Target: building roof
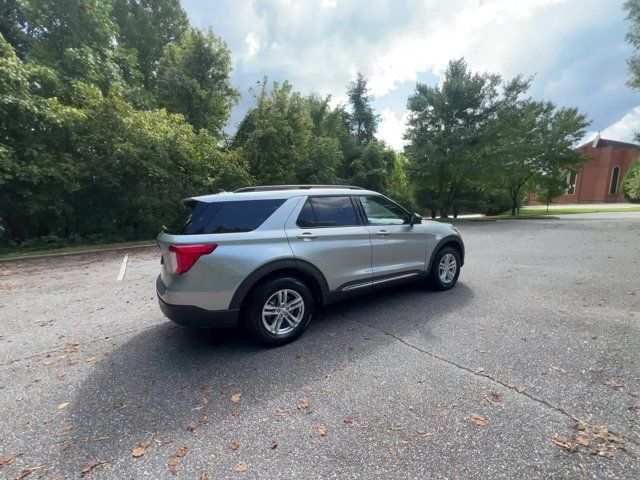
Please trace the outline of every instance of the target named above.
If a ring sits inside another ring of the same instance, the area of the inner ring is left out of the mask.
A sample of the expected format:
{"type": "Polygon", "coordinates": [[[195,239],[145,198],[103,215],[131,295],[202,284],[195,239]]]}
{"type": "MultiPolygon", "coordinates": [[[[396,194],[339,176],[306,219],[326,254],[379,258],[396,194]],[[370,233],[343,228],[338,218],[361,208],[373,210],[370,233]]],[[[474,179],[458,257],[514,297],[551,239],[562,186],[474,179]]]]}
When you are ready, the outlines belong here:
{"type": "Polygon", "coordinates": [[[622,149],[640,149],[640,145],[632,143],[627,142],[623,142],[615,140],[605,139],[598,135],[592,140],[586,143],[577,148],[603,148],[610,147],[622,149]]]}

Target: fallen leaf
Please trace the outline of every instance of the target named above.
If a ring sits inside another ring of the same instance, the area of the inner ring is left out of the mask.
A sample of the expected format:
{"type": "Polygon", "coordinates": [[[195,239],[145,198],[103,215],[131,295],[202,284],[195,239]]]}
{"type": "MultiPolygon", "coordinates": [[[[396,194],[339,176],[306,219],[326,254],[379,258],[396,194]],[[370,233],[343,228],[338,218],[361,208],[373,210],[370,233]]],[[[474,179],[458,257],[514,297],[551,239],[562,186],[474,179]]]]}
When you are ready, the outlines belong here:
{"type": "Polygon", "coordinates": [[[609,386],[616,390],[617,390],[621,389],[624,385],[621,383],[620,383],[614,379],[608,379],[604,381],[604,384],[609,386]]]}
{"type": "Polygon", "coordinates": [[[147,449],[151,443],[151,441],[147,440],[142,442],[137,446],[138,447],[133,448],[131,452],[133,457],[137,458],[143,456],[146,452],[147,449]]]}
{"type": "Polygon", "coordinates": [[[566,449],[567,450],[572,453],[577,451],[577,446],[569,441],[570,440],[557,434],[554,434],[552,438],[552,443],[566,449]]]}
{"type": "Polygon", "coordinates": [[[343,420],[345,424],[347,424],[351,426],[354,425],[355,421],[355,417],[353,416],[348,416],[343,420]]]}
{"type": "Polygon", "coordinates": [[[494,404],[498,404],[502,402],[502,397],[500,393],[496,391],[492,391],[491,393],[491,397],[490,402],[494,404]]]}
{"type": "Polygon", "coordinates": [[[83,477],[93,470],[95,468],[104,464],[105,462],[98,460],[91,460],[86,462],[83,466],[81,470],[81,476],[83,477]]]}
{"type": "Polygon", "coordinates": [[[1,457],[0,458],[0,468],[2,468],[11,464],[19,455],[13,454],[8,454],[1,457]]]}
{"type": "Polygon", "coordinates": [[[235,403],[239,403],[241,398],[241,393],[235,393],[231,398],[231,402],[235,403]]]}
{"type": "Polygon", "coordinates": [[[587,447],[588,447],[590,443],[587,437],[586,437],[582,435],[578,435],[574,437],[577,444],[587,447]]]}
{"type": "Polygon", "coordinates": [[[272,440],[269,444],[269,448],[272,449],[276,449],[278,445],[277,442],[273,441],[272,440]]]}
{"type": "Polygon", "coordinates": [[[484,367],[478,367],[475,371],[476,374],[480,374],[484,372],[485,371],[484,367]]]}
{"type": "Polygon", "coordinates": [[[323,425],[321,425],[316,428],[316,434],[317,436],[324,437],[326,434],[326,427],[323,425]]]}
{"type": "Polygon", "coordinates": [[[44,469],[45,465],[40,465],[38,466],[25,469],[24,469],[16,476],[16,480],[21,480],[25,478],[33,473],[41,470],[44,469]]]}
{"type": "Polygon", "coordinates": [[[579,471],[582,476],[586,476],[587,471],[586,470],[585,466],[582,464],[578,464],[579,471]]]}
{"type": "Polygon", "coordinates": [[[235,451],[236,450],[238,449],[240,445],[239,444],[237,441],[233,440],[230,445],[231,450],[235,451]]]}
{"type": "Polygon", "coordinates": [[[560,366],[556,364],[552,364],[551,367],[554,371],[561,373],[566,373],[566,370],[560,366]]]}
{"type": "Polygon", "coordinates": [[[209,480],[209,476],[207,472],[202,472],[200,476],[200,480],[209,480]]]}
{"type": "Polygon", "coordinates": [[[333,375],[331,374],[326,374],[324,378],[326,379],[324,380],[331,380],[333,379],[333,375]]]}
{"type": "Polygon", "coordinates": [[[245,472],[247,471],[247,467],[245,463],[246,462],[241,462],[241,463],[237,465],[234,469],[235,472],[240,473],[245,472]]]}
{"type": "Polygon", "coordinates": [[[192,432],[192,433],[196,431],[200,426],[208,423],[208,420],[206,419],[202,419],[195,423],[188,426],[187,429],[188,431],[192,432]]]}
{"type": "Polygon", "coordinates": [[[310,393],[312,391],[312,387],[310,386],[306,386],[302,389],[307,393],[310,393]]]}
{"type": "Polygon", "coordinates": [[[69,403],[67,402],[62,402],[64,403],[60,403],[57,407],[58,410],[64,409],[68,407],[69,405],[69,403]]]}
{"type": "Polygon", "coordinates": [[[525,388],[516,386],[517,385],[511,384],[507,384],[507,387],[516,391],[516,392],[521,394],[522,393],[525,391],[525,388]]]}
{"type": "Polygon", "coordinates": [[[488,424],[488,420],[479,415],[475,414],[471,414],[470,413],[469,418],[479,426],[484,426],[488,424]]]}
{"type": "Polygon", "coordinates": [[[174,475],[178,473],[177,468],[181,458],[183,458],[188,452],[188,446],[184,445],[178,449],[174,455],[168,462],[167,466],[169,471],[174,475]]]}
{"type": "Polygon", "coordinates": [[[298,406],[299,411],[300,410],[304,410],[308,409],[310,405],[307,400],[301,400],[298,406]]]}

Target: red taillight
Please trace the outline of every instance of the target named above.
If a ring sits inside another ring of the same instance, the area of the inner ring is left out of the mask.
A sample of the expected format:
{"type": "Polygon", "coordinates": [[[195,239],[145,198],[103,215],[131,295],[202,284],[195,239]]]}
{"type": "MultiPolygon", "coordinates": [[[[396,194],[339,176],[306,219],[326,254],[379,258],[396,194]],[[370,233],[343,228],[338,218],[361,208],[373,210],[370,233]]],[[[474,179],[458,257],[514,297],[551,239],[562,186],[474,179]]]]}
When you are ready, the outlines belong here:
{"type": "Polygon", "coordinates": [[[189,270],[202,255],[210,254],[217,248],[217,244],[213,243],[213,244],[181,245],[173,245],[169,247],[169,251],[175,254],[176,266],[175,274],[179,275],[189,270]]]}

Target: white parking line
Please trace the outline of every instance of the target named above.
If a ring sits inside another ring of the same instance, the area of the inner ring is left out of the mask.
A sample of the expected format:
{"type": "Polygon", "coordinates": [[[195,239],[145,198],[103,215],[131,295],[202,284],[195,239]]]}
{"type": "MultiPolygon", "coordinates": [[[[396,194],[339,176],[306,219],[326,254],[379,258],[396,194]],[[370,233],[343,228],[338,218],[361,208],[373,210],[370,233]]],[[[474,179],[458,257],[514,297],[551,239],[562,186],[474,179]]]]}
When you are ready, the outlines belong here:
{"type": "Polygon", "coordinates": [[[121,266],[117,279],[117,281],[123,281],[126,272],[129,254],[125,254],[121,266]]]}

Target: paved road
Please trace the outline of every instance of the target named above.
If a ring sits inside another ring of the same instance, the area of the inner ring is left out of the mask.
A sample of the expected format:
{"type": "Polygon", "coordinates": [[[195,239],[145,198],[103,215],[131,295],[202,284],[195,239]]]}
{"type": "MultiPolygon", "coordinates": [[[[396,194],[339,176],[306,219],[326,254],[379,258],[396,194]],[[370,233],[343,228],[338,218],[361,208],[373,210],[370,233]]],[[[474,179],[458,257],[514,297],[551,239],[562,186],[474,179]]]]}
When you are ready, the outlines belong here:
{"type": "Polygon", "coordinates": [[[462,227],[469,255],[457,288],[436,294],[414,284],[336,305],[317,315],[307,333],[295,344],[270,350],[255,347],[236,333],[194,333],[166,322],[154,302],[154,280],[160,264],[155,250],[132,252],[124,281],[117,282],[122,253],[0,264],[0,456],[18,455],[14,460],[0,459],[0,478],[11,478],[35,466],[30,478],[78,478],[88,461],[96,465],[84,478],[177,478],[226,478],[303,479],[334,478],[640,478],[640,398],[640,219],[602,221],[554,220],[465,223],[462,227]],[[143,455],[134,459],[132,449],[149,441],[143,455]]]}

